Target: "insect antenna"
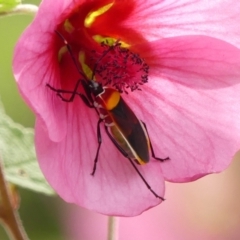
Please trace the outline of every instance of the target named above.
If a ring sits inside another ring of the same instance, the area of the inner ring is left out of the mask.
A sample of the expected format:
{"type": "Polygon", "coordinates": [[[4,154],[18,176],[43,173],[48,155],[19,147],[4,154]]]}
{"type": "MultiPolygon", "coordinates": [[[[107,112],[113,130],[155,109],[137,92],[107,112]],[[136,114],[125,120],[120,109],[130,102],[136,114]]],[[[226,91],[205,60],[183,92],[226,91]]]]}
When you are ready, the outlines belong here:
{"type": "Polygon", "coordinates": [[[55,29],[55,33],[62,39],[68,50],[70,54],[72,61],[73,59],[74,64],[76,67],[79,73],[84,79],[86,81],[87,81],[86,77],[80,68],[78,62],[75,57],[73,53],[72,49],[69,43],[68,42],[61,33],[56,30],[55,29]]]}

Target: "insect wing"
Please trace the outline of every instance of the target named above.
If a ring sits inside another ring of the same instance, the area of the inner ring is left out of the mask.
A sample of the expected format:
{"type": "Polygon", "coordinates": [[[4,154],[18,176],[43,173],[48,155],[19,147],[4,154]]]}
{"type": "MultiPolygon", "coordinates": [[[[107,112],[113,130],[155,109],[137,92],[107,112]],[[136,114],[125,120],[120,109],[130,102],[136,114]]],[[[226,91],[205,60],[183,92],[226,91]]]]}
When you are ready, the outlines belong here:
{"type": "Polygon", "coordinates": [[[130,108],[125,102],[121,97],[117,105],[111,110],[109,112],[110,115],[117,128],[121,133],[124,137],[128,143],[138,156],[139,160],[137,159],[136,159],[140,165],[141,164],[147,163],[149,160],[149,141],[148,136],[144,127],[130,108]]]}

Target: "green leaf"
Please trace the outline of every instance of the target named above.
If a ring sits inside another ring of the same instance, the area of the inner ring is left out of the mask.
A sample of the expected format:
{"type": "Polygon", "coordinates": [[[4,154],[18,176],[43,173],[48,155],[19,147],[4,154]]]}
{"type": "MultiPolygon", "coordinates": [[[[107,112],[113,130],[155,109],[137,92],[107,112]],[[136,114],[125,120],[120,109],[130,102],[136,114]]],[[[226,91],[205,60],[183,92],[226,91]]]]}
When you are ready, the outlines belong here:
{"type": "Polygon", "coordinates": [[[33,129],[28,129],[16,123],[9,117],[5,113],[2,103],[0,101],[0,155],[4,165],[4,170],[7,181],[24,188],[27,188],[31,190],[47,194],[54,194],[53,189],[49,186],[41,172],[37,162],[36,157],[34,146],[34,136],[33,129]]]}
{"type": "Polygon", "coordinates": [[[0,0],[0,12],[6,12],[12,9],[17,6],[17,5],[21,3],[21,0],[0,0]]]}

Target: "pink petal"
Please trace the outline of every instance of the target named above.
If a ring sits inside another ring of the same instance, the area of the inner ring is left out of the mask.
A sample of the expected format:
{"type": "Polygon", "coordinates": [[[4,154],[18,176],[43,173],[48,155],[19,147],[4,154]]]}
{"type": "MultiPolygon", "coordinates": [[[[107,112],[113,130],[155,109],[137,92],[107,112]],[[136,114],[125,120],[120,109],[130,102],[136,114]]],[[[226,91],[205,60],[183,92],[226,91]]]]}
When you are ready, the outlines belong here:
{"type": "MultiPolygon", "coordinates": [[[[61,142],[54,142],[50,140],[41,120],[38,120],[36,124],[36,148],[40,166],[48,181],[63,199],[66,201],[75,203],[87,208],[92,209],[105,214],[112,215],[134,216],[149,208],[159,204],[160,200],[155,197],[147,188],[136,172],[125,157],[121,155],[107,136],[102,127],[102,137],[103,141],[99,156],[99,161],[97,166],[97,170],[94,177],[90,175],[92,171],[95,156],[97,148],[97,137],[96,133],[97,117],[95,111],[84,106],[77,106],[83,100],[77,99],[73,104],[67,104],[68,110],[67,120],[68,124],[67,135],[61,142]]],[[[138,167],[150,185],[160,196],[164,196],[164,182],[161,171],[161,164],[155,163],[138,167]]]]}
{"type": "Polygon", "coordinates": [[[227,43],[207,37],[189,36],[184,37],[180,37],[164,39],[151,43],[154,53],[150,51],[143,51],[143,56],[150,65],[150,71],[151,77],[148,84],[144,85],[141,93],[137,92],[130,95],[125,98],[138,116],[147,124],[151,140],[157,156],[162,157],[170,157],[170,160],[161,164],[165,178],[170,181],[182,182],[193,180],[209,173],[218,172],[226,168],[230,163],[233,156],[239,148],[240,144],[240,127],[239,123],[240,115],[239,107],[240,97],[240,53],[238,49],[227,43]]]}
{"type": "MultiPolygon", "coordinates": [[[[170,0],[166,1],[152,0],[147,1],[145,0],[134,0],[135,3],[133,12],[125,21],[123,25],[130,29],[136,29],[137,32],[150,40],[155,40],[162,38],[184,35],[204,35],[218,38],[226,41],[240,47],[240,39],[239,28],[240,16],[239,12],[240,6],[240,2],[234,0],[222,1],[224,0],[209,1],[195,0],[191,1],[187,0],[170,0]]],[[[125,2],[121,4],[127,4],[132,5],[132,1],[125,2]]]]}
{"type": "Polygon", "coordinates": [[[54,31],[63,17],[62,13],[75,7],[76,2],[68,0],[58,0],[54,1],[42,1],[37,14],[34,20],[28,28],[24,32],[20,38],[15,48],[13,63],[13,71],[20,91],[24,99],[37,115],[40,115],[49,130],[49,137],[57,141],[63,138],[66,133],[66,114],[62,105],[65,103],[59,101],[49,90],[46,86],[47,83],[52,84],[57,82],[60,78],[57,56],[54,50],[55,47],[54,42],[56,35],[54,31]],[[62,118],[62,122],[58,120],[62,118]]]}

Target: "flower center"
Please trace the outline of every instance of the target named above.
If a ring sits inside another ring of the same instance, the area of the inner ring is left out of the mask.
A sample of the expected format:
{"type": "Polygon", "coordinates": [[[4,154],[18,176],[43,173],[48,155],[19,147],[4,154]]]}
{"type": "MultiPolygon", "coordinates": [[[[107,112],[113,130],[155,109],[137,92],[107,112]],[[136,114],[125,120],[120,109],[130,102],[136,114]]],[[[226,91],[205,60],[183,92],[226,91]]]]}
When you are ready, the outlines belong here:
{"type": "MultiPolygon", "coordinates": [[[[74,58],[78,60],[80,67],[88,80],[93,79],[105,85],[109,85],[116,88],[120,92],[127,92],[129,91],[140,90],[140,86],[148,81],[148,75],[149,67],[145,61],[136,53],[131,51],[132,40],[138,40],[135,36],[133,30],[130,43],[124,35],[125,31],[116,31],[114,30],[123,28],[120,26],[121,18],[113,28],[109,29],[111,22],[110,16],[114,16],[111,11],[115,11],[120,2],[105,0],[101,1],[85,2],[72,11],[68,15],[63,23],[58,26],[57,31],[63,35],[71,48],[74,58]]],[[[59,55],[59,61],[67,54],[66,48],[60,48],[59,55]]],[[[127,8],[124,13],[119,15],[120,16],[130,14],[131,8],[127,8]]]]}
{"type": "Polygon", "coordinates": [[[120,92],[126,92],[130,89],[132,91],[136,90],[140,90],[139,86],[147,82],[148,80],[148,73],[149,67],[141,57],[137,54],[132,52],[128,49],[121,46],[121,43],[117,42],[112,46],[110,46],[104,42],[101,44],[102,48],[102,52],[95,52],[95,54],[92,58],[92,62],[97,63],[94,75],[97,75],[97,80],[101,79],[100,80],[103,85],[110,85],[116,88],[120,92]],[[107,50],[108,52],[101,60],[101,58],[106,52],[107,50]]]}

